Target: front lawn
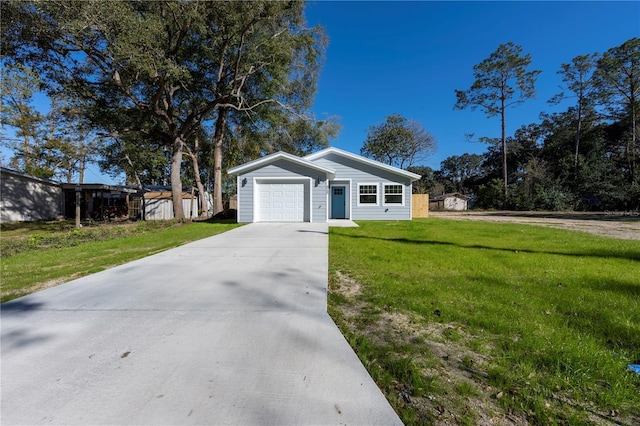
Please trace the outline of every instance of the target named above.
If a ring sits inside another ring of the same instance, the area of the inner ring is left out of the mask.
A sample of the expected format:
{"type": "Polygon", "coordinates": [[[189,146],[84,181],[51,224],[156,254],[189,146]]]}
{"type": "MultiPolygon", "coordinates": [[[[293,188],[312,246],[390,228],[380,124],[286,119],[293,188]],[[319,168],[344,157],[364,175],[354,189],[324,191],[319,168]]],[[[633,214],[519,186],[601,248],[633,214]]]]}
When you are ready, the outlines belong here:
{"type": "Polygon", "coordinates": [[[438,423],[471,424],[497,422],[546,424],[569,423],[640,424],[640,376],[626,369],[628,364],[640,362],[640,241],[603,238],[576,232],[524,225],[427,219],[408,222],[359,222],[360,228],[330,228],[330,313],[406,424],[438,423]]]}

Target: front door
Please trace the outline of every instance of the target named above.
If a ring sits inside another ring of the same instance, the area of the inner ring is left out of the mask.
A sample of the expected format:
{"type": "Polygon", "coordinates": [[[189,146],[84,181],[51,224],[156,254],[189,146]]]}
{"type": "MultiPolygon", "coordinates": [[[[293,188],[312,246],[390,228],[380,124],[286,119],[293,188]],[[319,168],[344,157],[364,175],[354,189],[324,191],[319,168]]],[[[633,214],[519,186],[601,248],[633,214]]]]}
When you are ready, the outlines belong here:
{"type": "Polygon", "coordinates": [[[336,219],[346,219],[346,208],[345,187],[341,186],[333,186],[331,190],[331,218],[336,219]]]}

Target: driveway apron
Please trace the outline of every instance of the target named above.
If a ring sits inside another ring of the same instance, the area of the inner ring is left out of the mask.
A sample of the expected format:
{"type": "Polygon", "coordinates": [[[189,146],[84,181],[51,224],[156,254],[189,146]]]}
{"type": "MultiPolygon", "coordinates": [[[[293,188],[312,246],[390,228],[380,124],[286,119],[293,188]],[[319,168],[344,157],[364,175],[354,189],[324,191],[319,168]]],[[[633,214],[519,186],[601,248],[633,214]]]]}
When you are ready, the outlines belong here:
{"type": "Polygon", "coordinates": [[[279,425],[402,424],[327,313],[328,224],[251,224],[27,296],[1,305],[1,347],[0,424],[192,424],[279,425]]]}

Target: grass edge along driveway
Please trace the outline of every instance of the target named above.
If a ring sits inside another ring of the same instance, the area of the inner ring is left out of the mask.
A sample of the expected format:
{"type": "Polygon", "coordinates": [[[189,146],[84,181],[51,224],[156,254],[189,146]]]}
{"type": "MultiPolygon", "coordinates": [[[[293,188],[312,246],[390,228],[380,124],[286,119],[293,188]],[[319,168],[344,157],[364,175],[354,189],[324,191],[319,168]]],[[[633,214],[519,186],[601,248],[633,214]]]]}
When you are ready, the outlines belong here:
{"type": "Polygon", "coordinates": [[[491,422],[521,424],[638,424],[640,420],[640,377],[626,369],[627,364],[640,361],[640,242],[599,237],[582,233],[525,225],[428,219],[403,222],[359,222],[360,228],[330,228],[330,313],[405,423],[487,424],[491,422]]]}
{"type": "MultiPolygon", "coordinates": [[[[2,303],[32,293],[39,290],[66,282],[163,251],[191,242],[225,232],[240,225],[234,223],[178,222],[170,224],[162,224],[160,228],[156,226],[141,224],[143,230],[132,234],[121,235],[117,232],[101,232],[105,229],[95,229],[84,231],[71,231],[62,238],[57,238],[53,245],[20,252],[14,255],[1,257],[1,284],[2,303]],[[84,241],[88,237],[94,237],[95,241],[84,241]],[[74,237],[79,237],[80,242],[74,241],[74,237]]],[[[27,237],[33,240],[51,238],[56,233],[45,230],[27,237]]],[[[11,236],[11,232],[2,233],[6,235],[11,236]]]]}

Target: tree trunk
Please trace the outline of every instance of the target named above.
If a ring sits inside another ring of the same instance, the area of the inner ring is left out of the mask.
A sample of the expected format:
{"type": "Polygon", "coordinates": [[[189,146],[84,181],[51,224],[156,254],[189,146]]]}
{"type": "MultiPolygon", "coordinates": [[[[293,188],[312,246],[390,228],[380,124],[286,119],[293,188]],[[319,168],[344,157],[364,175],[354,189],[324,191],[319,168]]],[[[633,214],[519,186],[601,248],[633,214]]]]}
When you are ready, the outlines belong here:
{"type": "Polygon", "coordinates": [[[631,179],[632,185],[636,180],[636,162],[637,128],[636,105],[636,101],[635,96],[633,91],[631,98],[631,104],[632,126],[631,154],[631,164],[630,169],[631,175],[631,179]]]}
{"type": "Polygon", "coordinates": [[[507,153],[506,130],[506,119],[504,99],[501,102],[501,126],[502,148],[502,159],[504,187],[504,196],[503,207],[505,207],[508,199],[508,182],[507,159],[507,153]]]}
{"type": "Polygon", "coordinates": [[[220,108],[218,111],[218,117],[216,121],[213,145],[214,147],[213,157],[214,161],[214,184],[213,207],[213,216],[223,212],[222,191],[222,168],[223,146],[223,139],[229,112],[229,108],[220,108]]]}
{"type": "Polygon", "coordinates": [[[580,138],[582,119],[582,99],[579,99],[578,108],[578,115],[576,133],[574,144],[574,162],[573,167],[574,183],[578,184],[577,183],[578,179],[578,164],[579,148],[580,138]]]}
{"type": "Polygon", "coordinates": [[[79,141],[79,155],[80,153],[78,169],[79,177],[79,182],[80,184],[84,183],[84,177],[86,165],[85,160],[85,152],[84,143],[82,139],[82,137],[79,141]]]}
{"type": "Polygon", "coordinates": [[[181,166],[183,150],[183,140],[178,136],[173,143],[173,149],[171,161],[170,181],[171,185],[174,216],[175,219],[184,219],[185,217],[182,202],[181,166]]]}
{"type": "Polygon", "coordinates": [[[194,143],[194,150],[192,151],[188,150],[190,156],[192,160],[192,165],[195,178],[196,185],[198,189],[199,194],[200,204],[202,209],[199,216],[203,218],[208,218],[208,206],[206,194],[202,182],[200,174],[198,158],[199,146],[199,138],[195,136],[194,143]]]}

